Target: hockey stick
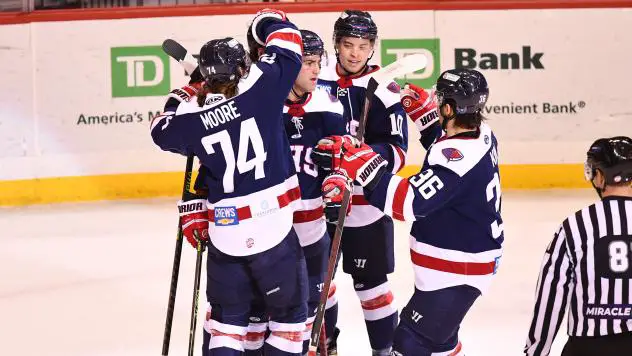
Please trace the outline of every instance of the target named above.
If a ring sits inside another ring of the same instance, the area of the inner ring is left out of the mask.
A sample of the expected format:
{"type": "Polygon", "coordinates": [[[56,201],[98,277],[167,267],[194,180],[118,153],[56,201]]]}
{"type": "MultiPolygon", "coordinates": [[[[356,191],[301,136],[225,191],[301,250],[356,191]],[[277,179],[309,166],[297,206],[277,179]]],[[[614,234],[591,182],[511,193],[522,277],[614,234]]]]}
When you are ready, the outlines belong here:
{"type": "MultiPolygon", "coordinates": [[[[369,109],[375,93],[379,85],[389,83],[395,78],[417,71],[426,67],[427,63],[427,58],[421,54],[414,54],[403,58],[379,70],[372,75],[367,86],[363,108],[358,124],[358,129],[356,134],[356,138],[363,141],[369,109]]],[[[315,356],[319,342],[320,332],[324,319],[325,309],[334,272],[339,255],[340,244],[348,207],[350,203],[351,191],[347,189],[343,192],[343,196],[331,248],[324,288],[321,292],[319,304],[313,326],[308,351],[308,356],[315,356]]]]}
{"type": "MultiPolygon", "coordinates": [[[[183,236],[180,222],[178,224],[178,228],[175,251],[172,270],[166,320],[163,339],[162,356],[168,356],[174,310],[181,257],[183,236]]],[[[191,180],[194,157],[195,156],[191,155],[187,157],[182,195],[182,199],[185,200],[190,194],[189,190],[191,185],[191,180]]]]}
{"type": "Polygon", "coordinates": [[[200,283],[202,263],[202,259],[204,250],[204,245],[200,242],[198,242],[196,261],[195,270],[194,288],[191,314],[190,325],[189,337],[188,352],[188,356],[193,356],[194,352],[194,344],[198,313],[200,283]]]}

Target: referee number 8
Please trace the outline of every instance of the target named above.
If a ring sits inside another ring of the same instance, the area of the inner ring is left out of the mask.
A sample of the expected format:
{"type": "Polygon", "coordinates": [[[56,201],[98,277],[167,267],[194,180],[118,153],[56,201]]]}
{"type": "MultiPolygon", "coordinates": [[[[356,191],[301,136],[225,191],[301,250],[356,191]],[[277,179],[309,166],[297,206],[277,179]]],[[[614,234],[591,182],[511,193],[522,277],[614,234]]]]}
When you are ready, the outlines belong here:
{"type": "Polygon", "coordinates": [[[629,260],[628,256],[629,254],[628,245],[623,241],[613,241],[608,245],[609,261],[609,265],[612,272],[626,272],[629,267],[629,260]]]}

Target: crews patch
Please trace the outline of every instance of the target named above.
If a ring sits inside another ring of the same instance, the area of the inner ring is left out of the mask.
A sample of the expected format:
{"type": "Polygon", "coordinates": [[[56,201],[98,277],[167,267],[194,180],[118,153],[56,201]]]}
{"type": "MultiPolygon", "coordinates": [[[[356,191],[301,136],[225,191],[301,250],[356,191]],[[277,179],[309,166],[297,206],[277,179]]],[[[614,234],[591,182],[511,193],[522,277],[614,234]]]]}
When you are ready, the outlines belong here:
{"type": "Polygon", "coordinates": [[[239,224],[239,220],[236,207],[214,207],[214,218],[216,226],[224,226],[237,225],[239,224]]]}
{"type": "Polygon", "coordinates": [[[447,158],[448,162],[453,161],[458,161],[463,160],[464,156],[458,149],[452,148],[445,148],[443,149],[442,150],[442,154],[447,158]]]}

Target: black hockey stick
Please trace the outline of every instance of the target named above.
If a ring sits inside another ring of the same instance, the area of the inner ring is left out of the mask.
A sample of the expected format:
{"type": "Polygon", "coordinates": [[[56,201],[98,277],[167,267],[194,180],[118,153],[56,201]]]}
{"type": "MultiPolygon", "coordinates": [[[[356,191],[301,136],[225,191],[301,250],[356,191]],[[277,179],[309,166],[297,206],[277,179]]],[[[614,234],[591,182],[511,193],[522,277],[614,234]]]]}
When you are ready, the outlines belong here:
{"type": "Polygon", "coordinates": [[[198,242],[195,270],[194,288],[192,306],[190,324],[189,338],[188,351],[188,356],[193,356],[194,352],[194,344],[196,327],[197,323],[199,298],[200,283],[202,263],[202,259],[204,250],[204,246],[202,242],[198,242]]]}
{"type": "MultiPolygon", "coordinates": [[[[331,248],[330,256],[328,262],[328,268],[324,286],[320,296],[316,317],[313,324],[308,352],[308,356],[316,356],[316,352],[318,347],[329,291],[337,261],[339,257],[341,238],[346,218],[346,213],[349,205],[352,191],[345,189],[343,196],[331,248]]],[[[369,109],[375,93],[379,84],[388,82],[395,78],[424,68],[427,63],[427,58],[420,54],[416,55],[407,56],[383,68],[375,73],[370,79],[366,90],[363,108],[358,124],[358,129],[355,137],[363,142],[369,109]]],[[[321,352],[321,356],[325,356],[321,352]]]]}
{"type": "MultiPolygon", "coordinates": [[[[174,310],[177,288],[182,250],[182,246],[183,236],[180,222],[179,221],[172,271],[169,296],[167,309],[167,313],[164,332],[162,350],[162,356],[168,356],[174,310]]],[[[187,157],[182,195],[182,199],[186,200],[191,193],[189,191],[191,184],[191,179],[193,166],[194,156],[192,155],[187,157]]]]}

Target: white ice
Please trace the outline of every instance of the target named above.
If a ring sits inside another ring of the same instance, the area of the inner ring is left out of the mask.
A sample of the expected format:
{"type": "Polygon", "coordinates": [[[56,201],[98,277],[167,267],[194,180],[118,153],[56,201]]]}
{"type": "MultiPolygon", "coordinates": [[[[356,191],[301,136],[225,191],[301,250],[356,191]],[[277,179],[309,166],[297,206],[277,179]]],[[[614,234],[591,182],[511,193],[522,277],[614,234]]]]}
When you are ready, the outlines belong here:
{"type": "MultiPolygon", "coordinates": [[[[0,209],[0,355],[95,356],[139,356],[160,355],[173,257],[177,219],[174,199],[163,199],[67,204],[0,209]]],[[[478,300],[462,326],[460,335],[468,356],[521,355],[533,308],[534,289],[543,253],[555,230],[564,217],[596,199],[595,193],[588,190],[561,190],[557,191],[505,191],[502,208],[505,224],[505,250],[500,269],[489,293],[478,300]]],[[[339,342],[339,353],[344,356],[371,355],[360,307],[348,276],[339,272],[336,279],[339,293],[341,336],[339,342]]],[[[194,249],[184,245],[170,355],[186,355],[195,257],[194,249]]],[[[397,304],[401,309],[413,291],[413,277],[407,244],[408,225],[397,223],[396,228],[396,272],[389,277],[397,304]]],[[[559,355],[566,337],[563,324],[551,355],[559,355]]],[[[201,348],[201,327],[198,327],[197,346],[201,348]]]]}

